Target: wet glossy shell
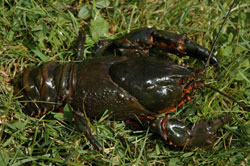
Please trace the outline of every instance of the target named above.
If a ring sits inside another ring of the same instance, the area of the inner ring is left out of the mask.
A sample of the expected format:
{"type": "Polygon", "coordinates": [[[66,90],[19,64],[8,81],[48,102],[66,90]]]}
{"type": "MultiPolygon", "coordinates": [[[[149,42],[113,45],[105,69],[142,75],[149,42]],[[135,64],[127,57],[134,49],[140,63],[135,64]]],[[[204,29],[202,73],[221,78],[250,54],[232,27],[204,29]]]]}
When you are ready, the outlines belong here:
{"type": "Polygon", "coordinates": [[[172,106],[178,102],[181,98],[183,91],[182,86],[178,84],[179,79],[185,81],[191,76],[191,72],[184,67],[169,63],[163,59],[159,58],[151,57],[139,57],[131,59],[118,63],[111,66],[110,73],[112,80],[116,82],[120,87],[122,87],[132,95],[138,99],[141,104],[151,111],[156,112],[172,106]]]}
{"type": "Polygon", "coordinates": [[[74,110],[86,111],[89,118],[98,118],[104,114],[105,110],[109,110],[112,119],[121,120],[137,119],[139,117],[154,117],[161,109],[172,108],[180,100],[183,92],[183,87],[179,84],[180,80],[185,82],[192,74],[189,70],[184,67],[169,63],[165,60],[153,57],[141,57],[129,58],[125,56],[120,57],[106,56],[86,60],[80,63],[70,63],[62,64],[50,62],[37,67],[32,68],[24,73],[20,87],[24,87],[24,96],[22,100],[28,100],[33,101],[26,104],[26,112],[30,115],[40,115],[52,110],[58,109],[66,103],[70,103],[74,110]]]}
{"type": "Polygon", "coordinates": [[[85,108],[88,117],[93,118],[98,118],[103,114],[105,110],[109,110],[112,113],[111,118],[118,120],[122,120],[135,119],[136,117],[149,116],[154,116],[160,110],[169,107],[179,101],[183,91],[182,87],[178,83],[178,81],[187,79],[191,74],[187,69],[181,66],[171,64],[158,58],[150,57],[139,57],[130,59],[126,59],[126,57],[102,57],[86,61],[78,64],[77,81],[76,87],[74,91],[74,97],[72,101],[72,105],[74,109],[80,109],[85,108]]]}

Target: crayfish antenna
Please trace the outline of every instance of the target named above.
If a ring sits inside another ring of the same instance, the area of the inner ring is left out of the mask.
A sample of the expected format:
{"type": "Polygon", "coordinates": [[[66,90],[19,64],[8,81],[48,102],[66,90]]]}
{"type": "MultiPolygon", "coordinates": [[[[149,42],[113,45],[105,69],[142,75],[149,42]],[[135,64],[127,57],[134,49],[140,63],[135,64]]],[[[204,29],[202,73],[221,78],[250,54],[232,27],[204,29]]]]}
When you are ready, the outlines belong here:
{"type": "MultiPolygon", "coordinates": [[[[213,52],[215,48],[215,46],[218,40],[219,35],[220,35],[223,28],[229,16],[234,5],[236,1],[237,0],[234,0],[230,7],[230,8],[224,20],[222,25],[221,26],[219,31],[214,42],[213,43],[212,47],[209,54],[208,59],[203,70],[203,72],[204,74],[206,70],[210,63],[211,58],[214,56],[213,53],[213,52]]],[[[222,92],[217,89],[215,89],[215,88],[208,85],[205,85],[205,87],[209,88],[215,91],[228,98],[242,107],[247,111],[250,111],[250,106],[247,106],[239,102],[233,98],[226,94],[222,92]]]]}
{"type": "Polygon", "coordinates": [[[230,7],[230,8],[224,20],[223,24],[222,24],[218,33],[214,42],[213,43],[212,47],[209,54],[207,61],[203,70],[203,72],[204,74],[206,70],[210,63],[210,61],[213,55],[213,52],[215,48],[215,46],[218,40],[219,35],[220,35],[223,28],[226,22],[226,21],[228,18],[234,5],[236,1],[237,0],[234,0],[230,7]]]}
{"type": "Polygon", "coordinates": [[[206,84],[204,84],[205,87],[215,91],[228,98],[232,101],[236,103],[240,106],[245,110],[250,112],[250,106],[248,105],[246,105],[238,101],[232,97],[228,95],[213,87],[206,84]]]}

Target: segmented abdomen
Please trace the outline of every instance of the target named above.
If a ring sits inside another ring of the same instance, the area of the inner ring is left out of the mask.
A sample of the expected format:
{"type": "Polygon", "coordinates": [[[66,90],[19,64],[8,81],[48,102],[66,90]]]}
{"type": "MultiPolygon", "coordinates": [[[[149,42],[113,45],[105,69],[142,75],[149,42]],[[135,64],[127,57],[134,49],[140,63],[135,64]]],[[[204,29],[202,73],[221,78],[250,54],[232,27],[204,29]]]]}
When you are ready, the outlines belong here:
{"type": "Polygon", "coordinates": [[[49,62],[37,67],[31,68],[24,72],[22,80],[19,83],[19,88],[22,89],[23,96],[21,100],[25,101],[25,110],[28,115],[35,116],[39,116],[45,113],[49,110],[53,110],[57,109],[61,107],[66,103],[70,101],[72,96],[74,87],[76,83],[75,77],[76,69],[76,64],[72,63],[61,64],[53,62],[49,62]]]}

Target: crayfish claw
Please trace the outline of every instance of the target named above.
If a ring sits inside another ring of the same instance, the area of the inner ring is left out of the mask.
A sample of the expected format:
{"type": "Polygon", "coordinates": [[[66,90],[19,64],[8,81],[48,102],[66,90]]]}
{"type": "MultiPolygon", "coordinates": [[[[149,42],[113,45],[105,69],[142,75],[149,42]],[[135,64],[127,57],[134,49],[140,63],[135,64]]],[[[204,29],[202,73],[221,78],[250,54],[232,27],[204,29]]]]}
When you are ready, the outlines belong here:
{"type": "Polygon", "coordinates": [[[230,122],[232,118],[230,114],[225,114],[225,115],[219,118],[213,120],[208,124],[202,121],[199,122],[194,125],[191,130],[181,121],[168,117],[164,117],[156,118],[150,125],[150,127],[151,131],[159,135],[165,140],[167,140],[177,146],[199,147],[203,147],[210,144],[214,142],[215,138],[214,132],[215,132],[226,124],[230,122]]]}
{"type": "Polygon", "coordinates": [[[196,124],[194,126],[192,130],[192,136],[190,140],[190,145],[194,147],[200,147],[213,143],[215,139],[215,135],[213,135],[217,130],[221,128],[226,124],[230,122],[232,118],[231,114],[225,114],[225,115],[216,119],[214,119],[208,124],[204,122],[199,122],[196,124]]]}
{"type": "Polygon", "coordinates": [[[201,147],[208,143],[209,143],[209,144],[213,142],[211,139],[210,134],[211,136],[211,132],[210,132],[208,124],[204,122],[197,122],[199,123],[195,124],[192,130],[192,134],[191,136],[190,143],[189,141],[190,146],[195,147],[201,147]]]}
{"type": "Polygon", "coordinates": [[[216,119],[213,119],[210,123],[211,132],[216,132],[219,128],[223,127],[223,126],[231,121],[232,117],[232,115],[228,113],[221,117],[216,119]]]}

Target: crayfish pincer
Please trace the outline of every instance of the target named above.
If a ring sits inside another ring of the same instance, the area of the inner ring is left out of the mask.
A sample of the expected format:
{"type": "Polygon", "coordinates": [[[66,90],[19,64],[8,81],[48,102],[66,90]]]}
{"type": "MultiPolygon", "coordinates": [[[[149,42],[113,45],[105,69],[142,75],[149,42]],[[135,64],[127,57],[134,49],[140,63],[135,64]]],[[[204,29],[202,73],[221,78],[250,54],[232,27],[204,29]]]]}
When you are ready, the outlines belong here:
{"type": "MultiPolygon", "coordinates": [[[[159,114],[166,114],[175,110],[191,98],[192,90],[202,87],[205,84],[195,79],[199,75],[185,67],[170,62],[163,58],[150,56],[150,51],[152,47],[158,47],[164,51],[173,53],[183,56],[191,56],[205,60],[209,57],[209,51],[201,46],[191,41],[185,35],[179,35],[164,31],[160,31],[154,28],[142,28],[123,37],[116,40],[102,41],[96,50],[96,57],[79,62],[61,63],[49,62],[37,67],[31,68],[24,72],[23,76],[19,83],[19,87],[22,91],[23,97],[21,100],[31,101],[24,104],[26,114],[33,116],[39,116],[44,114],[49,111],[57,110],[61,108],[67,103],[71,105],[75,117],[76,125],[86,136],[96,149],[100,150],[103,148],[96,140],[89,130],[88,124],[83,113],[83,104],[85,109],[86,115],[90,118],[99,118],[103,115],[105,110],[109,110],[110,119],[117,120],[122,120],[131,124],[132,122],[145,128],[150,128],[150,131],[161,136],[164,140],[168,140],[175,145],[201,147],[211,142],[215,131],[230,121],[231,116],[227,114],[217,119],[212,120],[210,124],[203,122],[199,122],[190,129],[181,121],[174,119],[167,115],[159,118],[159,114]],[[110,49],[115,49],[121,56],[115,56],[109,52],[110,49]]],[[[76,54],[78,59],[81,59],[83,48],[83,44],[78,44],[79,47],[76,54]]],[[[81,32],[79,38],[79,43],[84,43],[85,37],[81,32]]],[[[217,64],[218,60],[213,54],[211,64],[217,64]]]]}

